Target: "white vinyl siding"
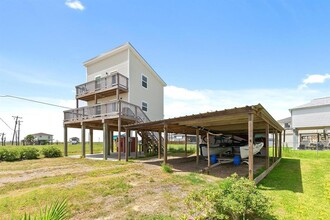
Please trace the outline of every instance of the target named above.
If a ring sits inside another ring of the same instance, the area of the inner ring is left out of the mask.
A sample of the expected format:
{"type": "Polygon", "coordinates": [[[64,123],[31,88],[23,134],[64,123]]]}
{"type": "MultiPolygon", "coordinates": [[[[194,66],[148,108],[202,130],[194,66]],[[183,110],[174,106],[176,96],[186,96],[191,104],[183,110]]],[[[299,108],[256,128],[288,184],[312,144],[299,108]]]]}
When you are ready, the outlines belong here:
{"type": "Polygon", "coordinates": [[[144,102],[142,102],[142,110],[146,112],[148,111],[148,103],[144,102]]]}
{"type": "Polygon", "coordinates": [[[141,78],[142,82],[142,87],[147,88],[148,88],[148,78],[144,75],[142,74],[141,78]]]}

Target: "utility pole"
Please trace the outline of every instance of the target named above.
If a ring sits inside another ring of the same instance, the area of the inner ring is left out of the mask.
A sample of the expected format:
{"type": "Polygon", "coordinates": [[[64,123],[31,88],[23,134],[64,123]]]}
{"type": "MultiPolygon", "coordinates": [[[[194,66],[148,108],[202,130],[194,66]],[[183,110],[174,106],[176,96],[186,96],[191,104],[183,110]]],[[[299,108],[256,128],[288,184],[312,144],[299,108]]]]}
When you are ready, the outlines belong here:
{"type": "Polygon", "coordinates": [[[16,130],[18,122],[18,119],[21,119],[23,117],[15,116],[11,116],[14,118],[15,122],[14,133],[13,131],[12,145],[14,145],[14,139],[16,136],[16,146],[17,144],[17,134],[16,130]]]}
{"type": "Polygon", "coordinates": [[[16,145],[20,145],[20,128],[21,122],[24,122],[20,120],[18,120],[18,128],[17,137],[18,135],[16,145]]]}
{"type": "Polygon", "coordinates": [[[2,133],[1,135],[0,133],[1,137],[1,146],[5,146],[5,141],[4,143],[5,137],[5,133],[2,133]]]}

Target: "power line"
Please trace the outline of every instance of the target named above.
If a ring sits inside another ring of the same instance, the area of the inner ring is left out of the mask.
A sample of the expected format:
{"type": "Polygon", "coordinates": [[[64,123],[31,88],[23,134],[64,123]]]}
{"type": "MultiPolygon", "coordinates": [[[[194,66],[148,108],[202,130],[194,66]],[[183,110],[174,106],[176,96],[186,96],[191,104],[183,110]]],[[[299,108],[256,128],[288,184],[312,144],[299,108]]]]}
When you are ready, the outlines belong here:
{"type": "Polygon", "coordinates": [[[32,102],[42,104],[56,107],[68,109],[73,109],[65,106],[63,106],[54,104],[40,101],[31,99],[27,99],[27,98],[20,97],[9,95],[4,95],[0,96],[0,97],[4,97],[11,98],[19,99],[32,102]]]}
{"type": "Polygon", "coordinates": [[[3,122],[9,129],[14,130],[1,118],[0,118],[3,122]]]}

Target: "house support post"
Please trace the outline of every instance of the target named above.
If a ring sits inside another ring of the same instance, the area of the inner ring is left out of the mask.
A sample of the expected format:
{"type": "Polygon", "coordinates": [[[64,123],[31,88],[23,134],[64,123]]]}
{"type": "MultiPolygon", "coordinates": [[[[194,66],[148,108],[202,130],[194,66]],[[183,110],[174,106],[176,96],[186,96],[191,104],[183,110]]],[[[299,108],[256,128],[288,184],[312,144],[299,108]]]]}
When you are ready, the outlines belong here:
{"type": "Polygon", "coordinates": [[[138,156],[138,149],[139,151],[138,146],[138,132],[136,129],[135,134],[135,158],[139,157],[138,156]]]}
{"type": "Polygon", "coordinates": [[[108,124],[105,122],[103,122],[103,159],[106,160],[107,160],[107,156],[109,144],[108,145],[109,136],[108,138],[109,133],[109,129],[108,131],[109,127],[108,124]]]}
{"type": "Polygon", "coordinates": [[[86,155],[86,149],[85,134],[85,128],[86,128],[84,123],[81,123],[81,135],[82,143],[81,141],[82,145],[82,151],[81,155],[84,159],[86,155]]]}
{"type": "Polygon", "coordinates": [[[158,134],[159,138],[158,136],[158,159],[161,159],[161,148],[162,140],[161,131],[159,131],[158,134]]]}
{"type": "Polygon", "coordinates": [[[114,151],[114,147],[113,134],[113,130],[111,130],[110,133],[109,137],[110,135],[109,139],[110,139],[109,145],[110,151],[112,154],[114,151]]]}
{"type": "Polygon", "coordinates": [[[207,132],[207,149],[208,163],[208,167],[212,166],[211,165],[210,158],[210,141],[209,132],[207,132]]]}
{"type": "Polygon", "coordinates": [[[64,156],[68,156],[68,148],[67,133],[67,129],[68,129],[66,125],[64,125],[64,156]]]}
{"type": "Polygon", "coordinates": [[[130,130],[126,129],[125,130],[125,134],[126,132],[125,139],[125,160],[127,163],[128,159],[128,156],[130,151],[129,142],[130,130]]]}
{"type": "Polygon", "coordinates": [[[266,162],[265,167],[266,165],[266,171],[269,167],[269,125],[267,122],[266,126],[265,135],[265,143],[266,153],[265,151],[266,155],[265,155],[266,157],[266,162]]]}
{"type": "Polygon", "coordinates": [[[117,144],[118,158],[119,162],[121,159],[121,119],[119,116],[118,121],[118,129],[117,144]]]}
{"type": "Polygon", "coordinates": [[[93,129],[89,129],[89,142],[90,150],[90,154],[93,154],[93,129]]]}
{"type": "Polygon", "coordinates": [[[199,162],[199,129],[196,129],[196,163],[198,166],[199,162]]]}
{"type": "Polygon", "coordinates": [[[168,143],[168,130],[167,132],[168,126],[166,125],[164,125],[164,163],[167,164],[167,153],[168,145],[167,147],[168,143]]]}
{"type": "Polygon", "coordinates": [[[292,145],[293,149],[298,149],[298,129],[294,128],[293,131],[293,147],[292,145]]]}
{"type": "Polygon", "coordinates": [[[185,134],[185,144],[184,142],[185,148],[185,157],[187,157],[187,134],[185,134]]]}
{"type": "Polygon", "coordinates": [[[79,101],[80,100],[76,99],[76,108],[79,108],[79,101]]]}
{"type": "Polygon", "coordinates": [[[253,180],[253,170],[254,166],[253,155],[253,142],[254,138],[253,129],[254,129],[253,124],[253,119],[254,121],[253,115],[254,114],[250,113],[248,115],[248,136],[249,154],[248,162],[249,164],[249,179],[252,180],[253,180]]]}
{"type": "Polygon", "coordinates": [[[108,133],[107,137],[108,135],[107,146],[108,146],[107,149],[107,155],[110,156],[111,150],[111,145],[110,147],[111,143],[111,132],[109,128],[109,125],[108,127],[108,133]]]}

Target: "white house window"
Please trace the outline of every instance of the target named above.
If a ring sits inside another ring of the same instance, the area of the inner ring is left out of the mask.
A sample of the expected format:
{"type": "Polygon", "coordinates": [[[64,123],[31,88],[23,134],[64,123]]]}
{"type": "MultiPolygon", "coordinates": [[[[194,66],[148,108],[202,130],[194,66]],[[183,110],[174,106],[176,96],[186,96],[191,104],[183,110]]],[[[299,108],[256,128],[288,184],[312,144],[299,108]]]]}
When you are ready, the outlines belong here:
{"type": "Polygon", "coordinates": [[[142,102],[142,110],[147,112],[148,110],[148,104],[146,102],[142,102]]]}
{"type": "Polygon", "coordinates": [[[147,83],[148,79],[145,75],[142,75],[142,86],[145,88],[149,87],[148,86],[148,81],[147,83]]]}

